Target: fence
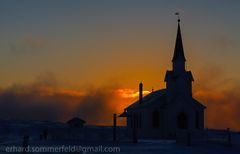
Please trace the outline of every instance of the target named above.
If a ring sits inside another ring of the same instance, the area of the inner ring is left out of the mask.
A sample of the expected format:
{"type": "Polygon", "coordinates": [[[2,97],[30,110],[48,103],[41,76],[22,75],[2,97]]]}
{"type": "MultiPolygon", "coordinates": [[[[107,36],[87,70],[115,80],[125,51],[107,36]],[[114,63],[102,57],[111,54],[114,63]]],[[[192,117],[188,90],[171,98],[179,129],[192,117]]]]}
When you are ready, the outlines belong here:
{"type": "Polygon", "coordinates": [[[220,129],[205,129],[203,130],[178,130],[176,133],[176,142],[179,144],[188,145],[188,146],[192,145],[201,144],[223,144],[229,146],[236,145],[240,145],[240,132],[236,132],[232,131],[229,129],[222,130],[220,129]]]}
{"type": "MultiPolygon", "coordinates": [[[[49,130],[49,138],[53,140],[62,140],[89,141],[112,141],[113,139],[113,128],[111,127],[97,126],[99,127],[91,127],[75,128],[71,128],[55,129],[49,130]]],[[[118,141],[122,140],[121,141],[125,140],[129,138],[129,133],[126,128],[117,127],[117,139],[118,141]]]]}

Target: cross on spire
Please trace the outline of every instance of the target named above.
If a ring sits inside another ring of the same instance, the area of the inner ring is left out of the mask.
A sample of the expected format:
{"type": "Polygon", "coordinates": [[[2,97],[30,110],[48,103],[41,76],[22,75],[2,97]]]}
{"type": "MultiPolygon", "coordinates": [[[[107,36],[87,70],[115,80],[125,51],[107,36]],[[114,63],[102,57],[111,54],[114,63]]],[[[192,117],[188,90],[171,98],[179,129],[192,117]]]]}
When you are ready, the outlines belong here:
{"type": "Polygon", "coordinates": [[[175,15],[177,16],[178,20],[177,20],[179,24],[180,22],[180,16],[179,12],[176,12],[175,15]]]}

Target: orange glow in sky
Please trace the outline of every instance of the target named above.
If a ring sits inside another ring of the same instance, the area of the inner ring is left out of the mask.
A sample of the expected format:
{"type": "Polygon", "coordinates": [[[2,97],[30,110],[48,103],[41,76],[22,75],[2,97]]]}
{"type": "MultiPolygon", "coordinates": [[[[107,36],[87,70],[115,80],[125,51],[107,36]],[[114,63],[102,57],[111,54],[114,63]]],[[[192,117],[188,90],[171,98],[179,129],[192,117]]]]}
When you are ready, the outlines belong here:
{"type": "MultiPolygon", "coordinates": [[[[134,90],[136,89],[124,88],[126,89],[118,89],[117,91],[121,97],[126,98],[135,98],[139,97],[139,91],[134,90]]],[[[150,92],[151,91],[143,90],[143,95],[149,94],[150,92]]]]}

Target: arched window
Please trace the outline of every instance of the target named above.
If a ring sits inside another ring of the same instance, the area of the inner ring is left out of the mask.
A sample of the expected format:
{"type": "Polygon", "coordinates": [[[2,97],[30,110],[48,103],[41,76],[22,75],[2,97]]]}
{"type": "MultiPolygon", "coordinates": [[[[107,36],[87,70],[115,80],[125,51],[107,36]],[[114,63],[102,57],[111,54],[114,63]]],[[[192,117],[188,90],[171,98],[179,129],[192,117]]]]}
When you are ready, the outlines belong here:
{"type": "Polygon", "coordinates": [[[153,128],[159,128],[160,126],[160,122],[159,111],[155,110],[154,112],[153,110],[152,117],[152,124],[153,128]]]}
{"type": "Polygon", "coordinates": [[[187,129],[188,127],[188,119],[186,114],[182,112],[182,113],[179,114],[177,118],[177,125],[179,129],[187,129]]]}
{"type": "Polygon", "coordinates": [[[200,123],[199,118],[199,113],[200,112],[196,111],[195,116],[195,125],[196,129],[199,129],[199,121],[200,123]]]}

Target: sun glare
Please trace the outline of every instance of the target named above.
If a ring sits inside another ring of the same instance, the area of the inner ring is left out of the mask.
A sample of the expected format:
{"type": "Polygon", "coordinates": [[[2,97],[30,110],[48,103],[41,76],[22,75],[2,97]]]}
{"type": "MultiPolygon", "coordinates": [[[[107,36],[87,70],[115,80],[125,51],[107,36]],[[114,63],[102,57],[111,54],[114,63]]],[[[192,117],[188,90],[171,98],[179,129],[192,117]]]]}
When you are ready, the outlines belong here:
{"type": "MultiPolygon", "coordinates": [[[[123,88],[125,89],[118,89],[117,91],[121,97],[126,98],[135,98],[139,96],[139,91],[137,91],[133,89],[123,88]]],[[[143,95],[146,95],[150,93],[149,91],[145,90],[144,92],[143,90],[143,95]]]]}

